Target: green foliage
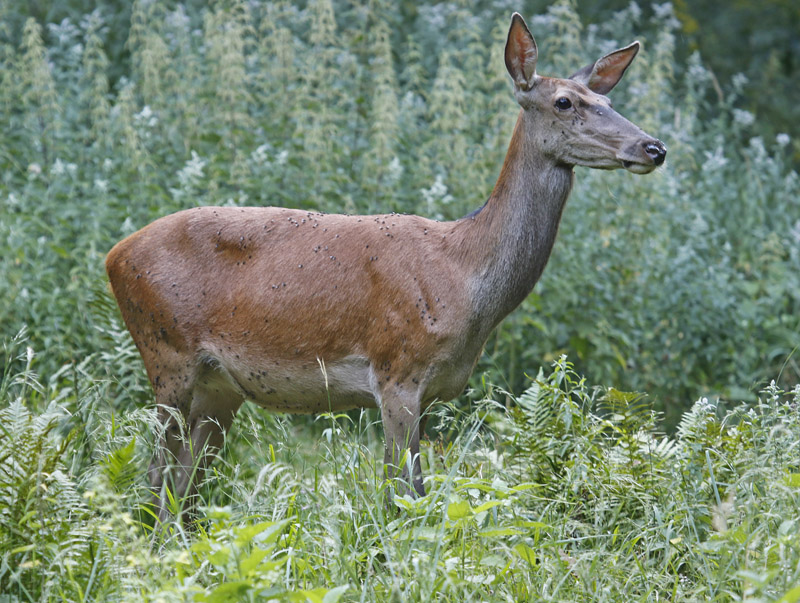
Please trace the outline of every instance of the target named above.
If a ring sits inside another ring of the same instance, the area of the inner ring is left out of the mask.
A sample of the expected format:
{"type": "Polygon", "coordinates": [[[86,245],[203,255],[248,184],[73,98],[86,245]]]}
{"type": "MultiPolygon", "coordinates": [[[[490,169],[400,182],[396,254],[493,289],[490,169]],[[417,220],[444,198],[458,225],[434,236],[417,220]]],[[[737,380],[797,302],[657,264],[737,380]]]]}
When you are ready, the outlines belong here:
{"type": "Polygon", "coordinates": [[[689,22],[685,5],[630,5],[586,25],[590,7],[564,0],[528,18],[540,49],[539,68],[546,75],[564,75],[637,37],[644,47],[612,98],[621,112],[667,142],[670,162],[648,178],[579,169],[554,254],[538,288],[490,339],[468,396],[434,410],[439,438],[422,446],[430,496],[384,503],[392,488],[380,479],[381,430],[370,412],[294,422],[245,408],[199,492],[207,518],[189,535],[176,525],[154,534],[145,469],[156,429],[142,363],[106,288],[102,259],[115,242],[165,213],[201,204],[289,206],[339,212],[412,212],[450,220],[480,206],[497,178],[516,113],[501,54],[511,8],[502,3],[348,3],[221,2],[209,7],[140,0],[130,6],[90,5],[76,1],[45,7],[0,2],[0,394],[0,595],[17,600],[395,600],[772,600],[797,598],[798,528],[800,363],[800,181],[791,164],[792,137],[767,134],[743,77],[719,82],[698,54],[676,61],[689,22]],[[588,383],[614,383],[620,390],[591,388],[588,383]],[[528,378],[551,360],[555,369],[528,378]]]}
{"type": "Polygon", "coordinates": [[[787,132],[795,138],[793,154],[796,166],[800,153],[800,145],[797,141],[800,109],[792,99],[796,96],[798,71],[800,67],[800,47],[795,43],[797,27],[800,23],[800,10],[796,3],[783,0],[774,0],[766,7],[759,3],[740,0],[732,4],[715,0],[686,1],[678,0],[675,5],[685,45],[684,54],[699,51],[707,58],[717,78],[722,81],[743,77],[748,83],[740,104],[764,120],[765,134],[771,137],[781,132],[787,132]]]}
{"type": "Polygon", "coordinates": [[[520,478],[536,481],[536,518],[548,526],[559,527],[564,548],[556,555],[545,547],[538,553],[542,567],[563,565],[565,556],[575,581],[583,593],[602,600],[641,600],[669,592],[672,600],[727,600],[739,593],[758,600],[773,600],[788,592],[798,580],[796,525],[798,492],[796,485],[799,388],[787,395],[773,384],[761,393],[756,406],[740,405],[727,412],[703,397],[680,420],[675,438],[663,436],[655,427],[655,416],[639,395],[610,390],[603,393],[588,388],[562,357],[548,378],[540,376],[510,410],[514,450],[524,453],[525,462],[519,466],[520,478]],[[792,568],[786,574],[778,567],[792,568]]]}
{"type": "Polygon", "coordinates": [[[28,600],[46,599],[58,596],[59,590],[66,596],[75,596],[77,584],[104,564],[85,524],[87,509],[82,499],[75,480],[66,467],[65,462],[71,439],[55,437],[54,433],[67,413],[55,403],[47,404],[41,412],[34,414],[25,405],[32,399],[41,395],[43,389],[32,372],[33,350],[28,347],[19,359],[25,362],[25,368],[15,375],[12,365],[23,338],[18,338],[7,350],[11,355],[5,366],[0,391],[0,528],[0,591],[28,600]]]}
{"type": "Polygon", "coordinates": [[[226,444],[225,451],[200,488],[201,514],[192,534],[173,524],[158,533],[136,520],[150,500],[137,443],[156,428],[153,413],[129,413],[121,424],[100,405],[78,400],[92,437],[83,440],[67,428],[72,419],[55,401],[73,394],[43,387],[31,369],[32,352],[18,353],[26,342],[21,338],[13,355],[25,367],[19,372],[6,370],[0,389],[0,593],[21,601],[96,600],[193,601],[522,600],[649,600],[667,597],[674,601],[789,598],[800,577],[797,507],[800,502],[800,387],[787,394],[771,384],[754,404],[735,405],[729,412],[704,398],[697,401],[680,422],[675,436],[665,436],[656,426],[656,414],[641,395],[591,387],[563,357],[504,407],[488,396],[468,412],[445,406],[439,409],[443,424],[455,437],[422,443],[429,495],[421,499],[395,497],[387,506],[388,484],[382,482],[378,458],[381,445],[375,414],[323,416],[313,426],[246,408],[226,444]]]}
{"type": "Polygon", "coordinates": [[[203,510],[208,519],[208,526],[200,528],[192,543],[176,550],[169,551],[168,556],[175,572],[173,577],[161,585],[162,591],[153,591],[152,596],[159,600],[202,601],[215,603],[266,600],[303,602],[307,601],[334,602],[348,589],[347,585],[330,589],[323,587],[296,590],[286,588],[283,574],[293,560],[291,549],[287,553],[285,546],[292,536],[284,533],[290,525],[289,520],[241,524],[240,517],[233,521],[231,510],[224,508],[208,508],[203,510]]]}

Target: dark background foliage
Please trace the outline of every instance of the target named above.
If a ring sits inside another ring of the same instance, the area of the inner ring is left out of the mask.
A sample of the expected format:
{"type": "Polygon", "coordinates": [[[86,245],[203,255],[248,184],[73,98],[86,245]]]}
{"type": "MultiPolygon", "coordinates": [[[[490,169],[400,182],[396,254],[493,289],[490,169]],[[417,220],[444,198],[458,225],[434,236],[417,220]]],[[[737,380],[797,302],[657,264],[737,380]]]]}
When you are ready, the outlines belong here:
{"type": "MultiPolygon", "coordinates": [[[[797,82],[800,70],[800,7],[792,0],[768,0],[761,2],[750,0],[677,0],[672,3],[680,26],[676,32],[676,57],[682,65],[691,53],[699,51],[707,68],[715,75],[718,87],[715,93],[722,94],[734,75],[745,74],[750,83],[742,95],[741,104],[756,114],[765,131],[771,135],[786,131],[796,141],[800,132],[800,109],[795,101],[798,93],[797,82]]],[[[67,18],[75,24],[97,7],[97,3],[84,0],[71,0],[55,2],[10,0],[5,5],[4,19],[7,24],[11,43],[18,43],[25,19],[32,16],[40,23],[58,23],[67,18]]],[[[102,3],[101,10],[107,27],[103,36],[103,48],[110,60],[108,75],[113,84],[130,69],[130,53],[126,46],[132,2],[110,0],[102,3]]],[[[612,14],[629,6],[630,0],[593,0],[579,3],[579,16],[584,26],[604,21],[612,14]]],[[[419,15],[419,2],[401,1],[396,2],[388,23],[396,30],[395,38],[401,40],[419,15]]],[[[545,13],[551,2],[529,0],[513,4],[512,8],[526,15],[545,13]]],[[[475,12],[499,13],[497,2],[469,2],[475,12]]],[[[198,13],[208,3],[199,1],[181,2],[189,13],[198,13]]],[[[641,9],[646,16],[652,14],[653,6],[642,2],[641,9]]],[[[167,6],[178,6],[178,2],[165,2],[167,6]]],[[[295,6],[304,7],[306,3],[296,1],[295,6]]],[[[346,9],[347,4],[340,4],[336,9],[346,9]]]]}

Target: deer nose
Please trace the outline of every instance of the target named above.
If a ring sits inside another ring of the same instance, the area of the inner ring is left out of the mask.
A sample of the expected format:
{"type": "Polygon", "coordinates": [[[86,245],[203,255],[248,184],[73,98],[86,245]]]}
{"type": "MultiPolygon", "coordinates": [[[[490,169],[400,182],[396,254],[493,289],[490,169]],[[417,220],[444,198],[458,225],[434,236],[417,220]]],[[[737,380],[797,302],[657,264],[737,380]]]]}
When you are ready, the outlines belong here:
{"type": "Polygon", "coordinates": [[[667,151],[666,146],[659,140],[656,140],[644,143],[644,149],[646,153],[653,161],[656,166],[660,166],[664,163],[667,151]]]}

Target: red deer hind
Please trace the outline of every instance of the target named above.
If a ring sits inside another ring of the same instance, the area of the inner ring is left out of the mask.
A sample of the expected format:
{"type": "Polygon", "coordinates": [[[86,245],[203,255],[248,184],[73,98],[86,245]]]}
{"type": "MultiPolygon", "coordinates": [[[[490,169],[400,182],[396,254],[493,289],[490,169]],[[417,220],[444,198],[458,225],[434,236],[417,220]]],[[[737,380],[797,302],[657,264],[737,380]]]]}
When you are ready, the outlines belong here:
{"type": "MultiPolygon", "coordinates": [[[[142,357],[154,392],[165,434],[149,471],[155,489],[168,485],[177,497],[194,494],[193,467],[210,460],[245,399],[271,411],[294,413],[379,407],[385,434],[385,461],[390,478],[404,465],[400,477],[420,495],[425,495],[419,457],[420,415],[435,400],[451,400],[463,390],[492,329],[527,297],[542,273],[552,249],[576,165],[646,174],[665,162],[666,146],[614,111],[607,97],[638,52],[638,42],[608,54],[565,80],[537,75],[537,46],[521,15],[514,13],[505,49],[505,62],[521,109],[499,178],[484,207],[454,222],[439,222],[411,215],[348,216],[270,207],[198,207],[161,218],[118,243],[108,254],[106,266],[114,296],[142,357]],[[184,419],[189,437],[178,437],[180,418],[184,419]],[[399,461],[408,451],[411,468],[399,461]]],[[[167,497],[161,496],[159,518],[168,518],[167,497]]]]}

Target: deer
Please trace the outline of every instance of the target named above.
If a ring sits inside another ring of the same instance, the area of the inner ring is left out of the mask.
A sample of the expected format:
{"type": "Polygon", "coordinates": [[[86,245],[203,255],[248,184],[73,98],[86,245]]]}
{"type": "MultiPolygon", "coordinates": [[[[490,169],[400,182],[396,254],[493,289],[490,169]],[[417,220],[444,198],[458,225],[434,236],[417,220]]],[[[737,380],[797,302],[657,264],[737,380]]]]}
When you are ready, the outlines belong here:
{"type": "MultiPolygon", "coordinates": [[[[464,390],[492,330],[531,293],[551,255],[565,204],[573,186],[575,166],[648,174],[664,163],[667,147],[616,112],[607,97],[640,50],[638,41],[610,53],[563,80],[537,74],[538,47],[523,18],[514,12],[505,47],[505,63],[520,109],[502,168],[488,200],[478,209],[456,221],[437,221],[414,215],[339,215],[275,207],[196,207],[162,217],[114,245],[105,260],[110,287],[141,357],[154,393],[161,436],[148,473],[154,491],[169,486],[173,495],[188,501],[196,492],[195,468],[213,462],[240,406],[247,400],[273,412],[309,414],[361,408],[378,408],[384,432],[385,478],[410,496],[425,496],[420,456],[420,419],[432,402],[452,400],[464,390]]],[[[165,495],[160,497],[158,519],[171,517],[165,495]]]]}

